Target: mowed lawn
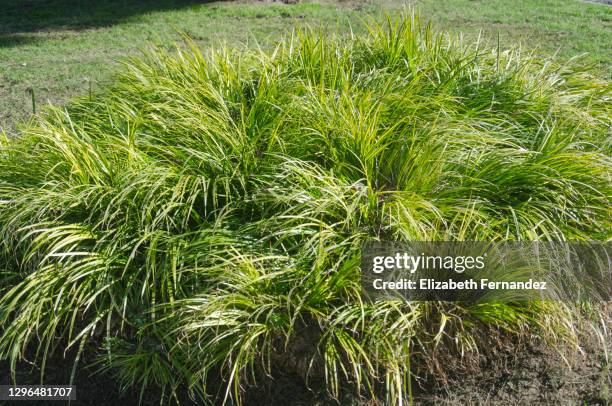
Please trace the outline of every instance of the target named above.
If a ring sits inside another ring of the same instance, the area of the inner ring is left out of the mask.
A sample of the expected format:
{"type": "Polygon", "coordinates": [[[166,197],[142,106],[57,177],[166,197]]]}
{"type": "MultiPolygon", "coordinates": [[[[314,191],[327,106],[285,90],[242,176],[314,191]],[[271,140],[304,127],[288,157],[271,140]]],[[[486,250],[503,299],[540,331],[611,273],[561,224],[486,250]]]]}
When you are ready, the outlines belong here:
{"type": "Polygon", "coordinates": [[[302,1],[296,4],[266,1],[227,1],[223,2],[176,0],[101,1],[67,0],[0,0],[0,128],[12,133],[32,112],[32,89],[38,110],[47,103],[65,103],[71,96],[87,94],[105,84],[118,61],[151,44],[168,47],[181,40],[182,31],[205,47],[223,41],[227,43],[268,46],[281,35],[300,25],[320,25],[331,31],[343,34],[362,30],[363,19],[380,18],[385,12],[392,16],[405,6],[415,7],[439,29],[463,34],[471,41],[481,32],[487,41],[499,41],[502,48],[521,43],[525,49],[547,54],[557,54],[560,60],[568,60],[580,54],[582,63],[593,63],[603,76],[609,77],[612,57],[612,5],[574,0],[420,0],[410,1],[388,0],[338,0],[302,1]]]}

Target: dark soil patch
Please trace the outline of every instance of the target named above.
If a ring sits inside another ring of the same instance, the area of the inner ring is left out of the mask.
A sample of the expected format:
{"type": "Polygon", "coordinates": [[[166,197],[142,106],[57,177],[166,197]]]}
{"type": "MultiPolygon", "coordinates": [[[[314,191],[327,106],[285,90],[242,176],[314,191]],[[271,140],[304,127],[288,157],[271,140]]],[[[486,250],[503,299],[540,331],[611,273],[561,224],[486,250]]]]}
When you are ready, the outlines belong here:
{"type": "Polygon", "coordinates": [[[607,405],[612,402],[612,383],[609,363],[606,359],[604,348],[593,340],[584,349],[584,353],[566,354],[565,361],[559,353],[542,343],[529,342],[495,349],[487,356],[481,355],[477,357],[476,367],[463,371],[459,368],[450,368],[447,381],[442,383],[431,380],[425,380],[423,387],[417,397],[417,403],[426,404],[459,404],[463,405],[476,404],[506,405],[529,404],[574,404],[607,405]]]}
{"type": "MultiPolygon", "coordinates": [[[[606,349],[594,334],[581,337],[582,353],[565,354],[565,361],[560,354],[535,338],[528,342],[495,338],[496,345],[490,345],[487,351],[458,361],[457,356],[441,354],[439,359],[445,380],[439,376],[415,376],[414,403],[418,405],[463,405],[572,404],[605,405],[612,404],[612,382],[611,365],[604,355],[612,353],[609,340],[606,349]]],[[[382,402],[356,398],[348,388],[339,400],[332,399],[323,391],[315,389],[325,386],[321,380],[313,379],[306,385],[295,368],[285,365],[278,365],[272,377],[261,375],[254,386],[250,387],[246,393],[244,404],[248,406],[279,405],[295,406],[318,405],[380,406],[382,402]]],[[[77,401],[70,403],[76,406],[109,406],[138,404],[140,394],[137,389],[121,393],[118,383],[110,374],[96,374],[82,368],[76,377],[77,401]]],[[[65,358],[58,354],[49,360],[45,376],[45,384],[66,385],[70,380],[72,353],[65,358]]],[[[18,364],[17,384],[39,384],[41,370],[25,362],[18,364]]],[[[159,405],[160,391],[153,389],[143,394],[142,405],[159,405]]],[[[0,362],[0,385],[11,384],[8,362],[0,362]]],[[[197,404],[188,398],[187,393],[180,393],[181,404],[190,405],[197,404]]],[[[19,401],[18,406],[40,405],[45,402],[19,401]]],[[[85,365],[94,359],[82,361],[85,365]]],[[[52,402],[59,405],[63,402],[52,402]]]]}

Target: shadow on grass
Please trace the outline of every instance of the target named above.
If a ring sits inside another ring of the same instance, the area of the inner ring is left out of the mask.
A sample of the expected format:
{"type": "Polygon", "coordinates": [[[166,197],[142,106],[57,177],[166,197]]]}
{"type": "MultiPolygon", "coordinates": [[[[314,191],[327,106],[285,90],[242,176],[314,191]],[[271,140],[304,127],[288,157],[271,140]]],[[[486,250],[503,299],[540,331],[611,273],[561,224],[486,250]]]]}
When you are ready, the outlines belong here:
{"type": "Polygon", "coordinates": [[[70,30],[78,30],[109,26],[120,23],[132,17],[151,12],[177,9],[200,4],[214,2],[211,0],[89,0],[0,0],[0,47],[7,47],[20,45],[37,41],[36,36],[27,34],[39,31],[70,30]]]}
{"type": "Polygon", "coordinates": [[[26,45],[32,43],[37,42],[38,40],[35,35],[29,34],[10,34],[4,35],[0,34],[0,48],[7,47],[26,45]]]}

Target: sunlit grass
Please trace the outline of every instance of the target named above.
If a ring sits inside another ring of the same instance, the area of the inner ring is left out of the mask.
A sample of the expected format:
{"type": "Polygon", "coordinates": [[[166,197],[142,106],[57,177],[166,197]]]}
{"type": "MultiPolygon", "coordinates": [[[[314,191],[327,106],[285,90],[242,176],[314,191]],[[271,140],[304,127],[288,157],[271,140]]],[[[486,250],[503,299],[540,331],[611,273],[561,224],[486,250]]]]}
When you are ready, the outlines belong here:
{"type": "Polygon", "coordinates": [[[318,31],[298,31],[270,52],[234,49],[155,51],[127,63],[111,87],[97,95],[74,101],[68,109],[50,109],[18,139],[4,139],[0,151],[0,227],[2,276],[0,306],[0,357],[18,361],[28,345],[38,349],[39,364],[50,352],[91,342],[100,344],[98,368],[115,372],[124,387],[161,386],[169,397],[184,386],[199,398],[211,393],[219,401],[239,401],[246,387],[274,367],[277,357],[296,357],[291,345],[301,337],[308,337],[309,355],[298,353],[297,373],[324,376],[328,392],[337,397],[344,386],[370,398],[382,390],[390,404],[409,397],[410,373],[438,372],[435,347],[443,345],[460,355],[478,349],[480,334],[490,328],[573,343],[580,313],[572,304],[494,303],[471,306],[454,303],[361,302],[358,270],[361,242],[379,239],[412,240],[607,240],[610,236],[610,85],[577,66],[562,65],[515,50],[504,51],[479,43],[469,45],[434,33],[414,15],[371,27],[369,35],[341,41],[318,31]]]}

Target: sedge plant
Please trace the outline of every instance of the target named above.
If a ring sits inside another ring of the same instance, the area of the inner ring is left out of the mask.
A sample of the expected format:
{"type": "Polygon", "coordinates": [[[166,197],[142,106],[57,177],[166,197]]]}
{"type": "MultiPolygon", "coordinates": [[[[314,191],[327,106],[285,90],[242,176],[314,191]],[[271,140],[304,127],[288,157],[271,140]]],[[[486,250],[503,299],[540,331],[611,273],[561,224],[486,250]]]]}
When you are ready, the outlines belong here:
{"type": "Polygon", "coordinates": [[[562,64],[518,50],[506,50],[436,34],[413,13],[371,25],[367,34],[337,39],[320,30],[300,29],[269,50],[220,47],[203,52],[192,44],[172,51],[154,50],[124,63],[111,86],[89,97],[72,101],[67,108],[49,108],[24,127],[19,138],[3,138],[0,148],[0,357],[16,365],[30,349],[43,371],[48,355],[74,348],[75,374],[83,351],[98,358],[96,370],[115,374],[123,388],[162,387],[165,399],[178,399],[178,391],[187,389],[194,399],[219,403],[240,402],[245,392],[281,364],[304,377],[321,377],[325,390],[334,398],[347,386],[359,395],[398,404],[410,398],[411,374],[439,372],[435,349],[443,345],[458,356],[479,350],[482,334],[492,328],[513,335],[532,335],[551,342],[574,342],[584,308],[566,303],[459,303],[391,301],[367,302],[361,299],[359,264],[362,244],[369,241],[454,241],[609,240],[611,227],[610,84],[576,63],[562,64]]]}

